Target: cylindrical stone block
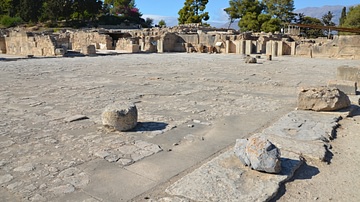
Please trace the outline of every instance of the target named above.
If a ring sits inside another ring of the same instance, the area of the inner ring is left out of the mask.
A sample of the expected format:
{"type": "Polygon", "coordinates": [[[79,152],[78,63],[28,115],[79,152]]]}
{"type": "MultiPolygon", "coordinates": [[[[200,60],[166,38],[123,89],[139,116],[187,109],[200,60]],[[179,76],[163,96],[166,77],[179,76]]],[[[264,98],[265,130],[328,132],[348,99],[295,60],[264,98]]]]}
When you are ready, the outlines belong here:
{"type": "Polygon", "coordinates": [[[102,122],[104,126],[120,131],[127,131],[133,129],[137,124],[137,119],[138,115],[136,106],[132,103],[115,103],[107,106],[102,114],[102,122]]]}

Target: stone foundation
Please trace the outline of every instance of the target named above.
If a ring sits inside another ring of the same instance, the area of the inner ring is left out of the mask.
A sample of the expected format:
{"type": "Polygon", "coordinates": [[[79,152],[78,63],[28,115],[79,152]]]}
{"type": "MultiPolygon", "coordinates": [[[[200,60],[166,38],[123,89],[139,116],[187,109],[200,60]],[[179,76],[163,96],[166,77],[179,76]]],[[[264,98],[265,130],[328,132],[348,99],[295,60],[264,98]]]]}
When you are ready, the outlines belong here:
{"type": "Polygon", "coordinates": [[[6,51],[7,54],[16,55],[23,55],[44,56],[55,56],[56,43],[55,38],[49,35],[39,35],[23,31],[13,31],[11,32],[10,32],[8,37],[5,37],[5,41],[6,51]]]}
{"type": "Polygon", "coordinates": [[[265,54],[274,57],[285,55],[296,55],[304,57],[318,57],[360,59],[360,36],[356,35],[335,37],[332,41],[325,38],[319,38],[314,40],[300,41],[300,39],[296,42],[291,36],[279,34],[255,33],[241,33],[234,30],[220,29],[189,25],[188,26],[183,25],[171,28],[159,28],[131,30],[115,30],[64,31],[60,33],[45,34],[47,33],[37,34],[21,31],[13,31],[4,38],[0,36],[0,49],[1,53],[20,55],[49,56],[59,55],[55,51],[56,48],[62,48],[64,53],[68,50],[81,51],[83,47],[94,45],[96,49],[105,50],[117,50],[131,53],[142,52],[154,53],[171,52],[225,53],[248,54],[265,54]]]}

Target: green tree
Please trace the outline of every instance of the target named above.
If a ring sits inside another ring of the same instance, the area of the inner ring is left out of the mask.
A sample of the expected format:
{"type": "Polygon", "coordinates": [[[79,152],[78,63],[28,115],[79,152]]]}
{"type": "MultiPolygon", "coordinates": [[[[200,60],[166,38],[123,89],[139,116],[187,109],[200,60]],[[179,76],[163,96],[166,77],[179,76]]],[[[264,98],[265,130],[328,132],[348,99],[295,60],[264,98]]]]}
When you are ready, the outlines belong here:
{"type": "Polygon", "coordinates": [[[184,3],[184,7],[180,9],[178,13],[179,15],[178,22],[179,24],[198,23],[203,23],[201,22],[206,21],[210,18],[208,12],[204,12],[205,8],[206,10],[206,5],[208,2],[208,0],[186,0],[184,3]]]}
{"type": "Polygon", "coordinates": [[[330,11],[328,11],[328,13],[323,15],[322,18],[322,23],[326,26],[334,26],[335,24],[336,23],[332,22],[332,20],[334,16],[332,12],[330,11]]]}
{"type": "Polygon", "coordinates": [[[280,19],[276,18],[272,18],[270,14],[260,14],[258,18],[258,20],[261,24],[261,31],[267,32],[271,32],[280,31],[281,23],[280,19]]]}
{"type": "Polygon", "coordinates": [[[224,10],[227,14],[228,15],[229,23],[228,27],[229,29],[231,25],[235,20],[240,18],[239,9],[239,4],[240,6],[239,0],[230,0],[229,3],[229,7],[224,9],[224,10]]]}
{"type": "Polygon", "coordinates": [[[293,21],[297,24],[303,24],[305,15],[304,13],[295,13],[295,16],[293,21]]]}
{"type": "Polygon", "coordinates": [[[145,21],[144,26],[148,28],[151,28],[153,24],[153,21],[155,21],[151,18],[146,18],[145,21]]]}
{"type": "Polygon", "coordinates": [[[247,12],[241,19],[239,22],[239,24],[240,30],[244,32],[249,31],[253,31],[255,32],[260,31],[261,24],[259,23],[258,18],[259,14],[255,12],[247,12]]]}
{"type": "Polygon", "coordinates": [[[0,0],[0,16],[3,15],[10,15],[11,3],[12,3],[11,0],[0,0]]]}
{"type": "MultiPolygon", "coordinates": [[[[303,29],[303,34],[308,38],[312,38],[323,37],[324,35],[323,30],[319,29],[311,28],[307,28],[303,29]]],[[[320,19],[314,18],[307,16],[305,16],[304,19],[303,24],[318,25],[323,26],[323,24],[320,19]]]]}
{"type": "Polygon", "coordinates": [[[229,25],[230,26],[232,22],[236,19],[240,19],[240,20],[238,24],[240,28],[241,31],[260,31],[262,22],[259,22],[258,19],[259,15],[262,13],[264,6],[262,3],[257,0],[230,0],[229,3],[229,7],[224,9],[224,11],[228,14],[230,22],[229,25]]]}
{"type": "Polygon", "coordinates": [[[158,24],[160,27],[166,27],[166,22],[162,19],[161,19],[158,24]]]}
{"type": "Polygon", "coordinates": [[[243,19],[246,14],[245,20],[242,22],[239,21],[239,26],[242,30],[251,31],[250,27],[259,27],[258,23],[255,24],[257,25],[249,25],[246,23],[254,23],[255,17],[257,18],[263,10],[264,6],[262,3],[257,0],[230,0],[229,3],[229,7],[224,9],[224,11],[228,14],[230,22],[229,27],[231,26],[231,23],[233,23],[235,19],[243,19]]]}
{"type": "Polygon", "coordinates": [[[273,17],[279,19],[283,23],[281,24],[289,23],[294,19],[295,15],[293,12],[295,8],[294,7],[294,0],[263,0],[263,2],[265,5],[265,12],[269,14],[273,17]]]}
{"type": "MultiPolygon", "coordinates": [[[[323,15],[321,20],[324,25],[327,26],[335,26],[335,24],[336,23],[332,22],[332,18],[334,17],[333,13],[330,11],[328,11],[328,13],[323,15]]],[[[327,33],[328,38],[330,38],[331,32],[330,28],[329,30],[326,30],[326,35],[327,33]]]]}
{"type": "Polygon", "coordinates": [[[29,22],[34,22],[32,23],[38,22],[39,17],[40,17],[43,0],[21,0],[20,3],[20,16],[24,21],[29,22]]]}
{"type": "Polygon", "coordinates": [[[343,25],[344,27],[355,28],[360,28],[360,5],[358,5],[354,7],[350,7],[349,11],[346,16],[346,18],[343,25]]]}
{"type": "Polygon", "coordinates": [[[343,7],[341,14],[341,16],[339,20],[339,25],[342,26],[343,26],[344,22],[346,18],[346,7],[343,7]]]}
{"type": "Polygon", "coordinates": [[[42,20],[48,20],[48,19],[54,22],[58,21],[58,19],[62,14],[64,8],[63,5],[64,5],[66,0],[45,0],[44,4],[43,5],[42,20]]]}

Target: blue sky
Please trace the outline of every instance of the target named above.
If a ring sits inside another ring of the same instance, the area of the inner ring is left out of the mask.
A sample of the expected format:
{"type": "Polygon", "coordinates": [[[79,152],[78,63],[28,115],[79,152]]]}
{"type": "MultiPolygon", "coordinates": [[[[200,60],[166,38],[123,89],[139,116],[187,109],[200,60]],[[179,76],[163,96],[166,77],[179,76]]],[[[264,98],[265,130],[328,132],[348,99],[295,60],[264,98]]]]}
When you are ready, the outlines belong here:
{"type": "MultiPolygon", "coordinates": [[[[178,15],[178,11],[183,7],[185,0],[135,0],[137,6],[143,14],[143,17],[148,17],[153,18],[156,24],[160,19],[164,19],[167,24],[178,23],[175,22],[178,15]]],[[[295,0],[295,9],[299,9],[307,7],[320,7],[326,5],[338,5],[349,6],[359,4],[359,0],[305,0],[295,0]]],[[[227,17],[223,10],[224,8],[228,7],[230,1],[226,0],[209,0],[206,10],[209,12],[210,18],[209,22],[219,22],[226,21],[227,17]]]]}

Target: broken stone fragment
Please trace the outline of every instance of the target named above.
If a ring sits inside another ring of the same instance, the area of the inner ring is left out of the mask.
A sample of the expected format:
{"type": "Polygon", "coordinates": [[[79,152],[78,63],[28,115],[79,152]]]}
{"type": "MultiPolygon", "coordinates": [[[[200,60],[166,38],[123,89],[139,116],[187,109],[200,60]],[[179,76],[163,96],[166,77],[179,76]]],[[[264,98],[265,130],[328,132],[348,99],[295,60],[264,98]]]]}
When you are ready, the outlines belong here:
{"type": "Polygon", "coordinates": [[[349,97],[344,93],[337,88],[333,87],[318,87],[316,88],[308,88],[302,89],[298,96],[298,109],[306,110],[323,111],[334,111],[345,108],[350,106],[351,103],[349,97]]]}
{"type": "Polygon", "coordinates": [[[104,126],[113,129],[120,131],[127,131],[133,129],[137,124],[137,119],[138,115],[136,106],[132,103],[115,103],[107,106],[102,114],[102,122],[104,126]]]}
{"type": "Polygon", "coordinates": [[[280,173],[281,171],[280,150],[273,144],[263,136],[258,136],[256,135],[249,138],[248,140],[244,139],[240,139],[236,140],[236,144],[234,148],[234,152],[235,154],[245,166],[249,166],[253,169],[259,171],[263,171],[269,173],[280,173]]]}
{"type": "Polygon", "coordinates": [[[253,57],[249,56],[245,58],[245,63],[257,63],[257,59],[253,57]]]}

